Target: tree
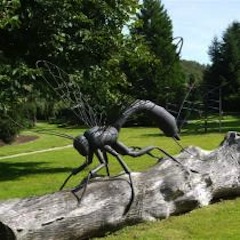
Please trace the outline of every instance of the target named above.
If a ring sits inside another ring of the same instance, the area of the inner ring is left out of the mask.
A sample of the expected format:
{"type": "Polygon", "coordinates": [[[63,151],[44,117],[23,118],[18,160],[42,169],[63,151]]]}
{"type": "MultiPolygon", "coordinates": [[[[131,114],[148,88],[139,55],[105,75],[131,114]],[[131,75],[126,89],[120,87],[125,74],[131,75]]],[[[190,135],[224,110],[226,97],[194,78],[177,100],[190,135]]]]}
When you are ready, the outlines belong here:
{"type": "Polygon", "coordinates": [[[103,1],[87,0],[62,1],[54,0],[35,0],[31,1],[16,0],[12,1],[1,1],[0,6],[1,11],[0,26],[0,84],[2,96],[1,103],[6,105],[6,95],[13,95],[15,100],[20,103],[32,101],[36,102],[38,97],[48,97],[48,103],[55,100],[48,93],[45,85],[39,76],[39,72],[35,69],[35,64],[37,60],[42,59],[47,60],[59,66],[79,80],[83,93],[89,95],[92,103],[97,103],[102,105],[109,106],[118,100],[120,94],[118,90],[119,86],[126,84],[125,76],[121,71],[119,65],[119,60],[121,56],[121,51],[124,51],[122,28],[129,20],[137,5],[135,0],[114,1],[110,0],[103,1]]]}
{"type": "Polygon", "coordinates": [[[200,83],[198,84],[202,83],[203,79],[204,72],[206,68],[206,66],[194,61],[185,60],[181,60],[181,65],[183,72],[185,76],[185,78],[191,79],[193,77],[195,82],[200,83]]]}
{"type": "Polygon", "coordinates": [[[222,39],[218,40],[215,36],[209,48],[209,55],[211,59],[212,63],[209,67],[206,73],[205,78],[205,82],[214,86],[223,86],[223,104],[224,110],[238,111],[240,110],[239,106],[240,94],[239,96],[240,84],[240,27],[240,23],[234,21],[226,30],[223,34],[222,39]]]}
{"type": "Polygon", "coordinates": [[[172,23],[166,11],[160,1],[156,0],[145,0],[142,5],[135,21],[130,31],[132,39],[139,45],[135,47],[134,51],[130,60],[136,58],[135,62],[139,60],[138,64],[132,64],[132,62],[128,61],[128,65],[127,74],[130,79],[132,79],[132,86],[138,91],[139,95],[157,102],[166,103],[166,95],[172,99],[176,99],[177,93],[183,84],[183,76],[180,69],[179,58],[176,47],[173,43],[172,23]],[[142,55],[141,51],[145,53],[140,58],[137,56],[142,55]],[[165,90],[168,88],[172,90],[170,92],[165,90]]]}

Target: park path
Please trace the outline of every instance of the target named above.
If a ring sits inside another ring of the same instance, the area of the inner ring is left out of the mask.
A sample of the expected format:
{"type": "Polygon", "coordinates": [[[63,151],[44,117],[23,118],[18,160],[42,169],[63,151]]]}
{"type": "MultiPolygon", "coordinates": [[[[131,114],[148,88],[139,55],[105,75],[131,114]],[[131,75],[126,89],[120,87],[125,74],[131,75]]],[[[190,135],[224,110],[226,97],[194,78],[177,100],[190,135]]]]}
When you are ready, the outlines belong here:
{"type": "Polygon", "coordinates": [[[60,147],[56,147],[45,149],[34,151],[21,153],[17,154],[9,155],[1,157],[0,156],[0,160],[6,159],[19,157],[24,156],[31,155],[39,153],[49,152],[52,151],[56,151],[72,147],[72,143],[71,145],[62,146],[60,147]]]}

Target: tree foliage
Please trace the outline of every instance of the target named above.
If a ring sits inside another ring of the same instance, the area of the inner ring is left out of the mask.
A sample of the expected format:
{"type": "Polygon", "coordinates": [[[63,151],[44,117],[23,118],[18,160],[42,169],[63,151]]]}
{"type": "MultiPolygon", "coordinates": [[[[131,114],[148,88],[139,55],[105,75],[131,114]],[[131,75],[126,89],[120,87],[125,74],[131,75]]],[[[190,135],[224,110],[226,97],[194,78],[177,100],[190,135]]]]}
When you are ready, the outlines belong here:
{"type": "Polygon", "coordinates": [[[201,84],[203,80],[204,72],[206,68],[206,66],[199,63],[195,61],[183,60],[181,60],[180,63],[185,76],[185,79],[192,79],[192,81],[197,83],[201,84]]]}
{"type": "Polygon", "coordinates": [[[181,89],[183,77],[180,71],[179,58],[176,53],[176,47],[173,43],[172,25],[166,11],[161,3],[155,0],[145,0],[142,5],[135,0],[124,0],[120,1],[112,0],[19,0],[7,1],[3,0],[0,4],[0,97],[1,104],[0,109],[8,110],[19,105],[19,114],[21,109],[33,123],[37,115],[48,117],[59,109],[63,108],[54,94],[50,92],[41,77],[41,72],[34,66],[37,60],[46,60],[55,64],[71,75],[81,86],[82,93],[87,95],[91,104],[104,106],[105,112],[110,112],[112,106],[119,106],[127,98],[144,98],[156,101],[163,105],[166,97],[166,88],[170,88],[172,98],[176,98],[181,89]],[[123,29],[129,26],[130,34],[126,34],[123,29]]]}
{"type": "Polygon", "coordinates": [[[223,34],[220,40],[215,37],[212,42],[209,48],[209,55],[211,59],[212,63],[209,67],[206,73],[205,78],[205,82],[213,86],[223,86],[223,97],[224,110],[236,111],[240,110],[239,106],[240,94],[239,96],[240,84],[240,22],[233,22],[226,30],[223,34]]]}
{"type": "MultiPolygon", "coordinates": [[[[119,84],[125,84],[125,76],[120,72],[119,65],[119,60],[122,48],[123,39],[122,28],[129,20],[135,10],[136,4],[136,0],[124,1],[97,1],[91,0],[71,1],[45,0],[19,1],[2,1],[1,8],[5,10],[2,14],[0,25],[0,72],[2,89],[7,85],[12,87],[5,88],[3,99],[6,104],[6,94],[11,95],[22,102],[21,91],[29,89],[29,93],[32,97],[34,90],[40,90],[46,95],[44,83],[38,77],[38,73],[35,68],[35,62],[40,59],[48,60],[59,66],[69,73],[78,75],[82,77],[82,91],[93,97],[95,103],[104,104],[110,102],[116,101],[118,94],[117,89],[119,84]]],[[[24,91],[24,96],[28,96],[27,91],[24,91]]]]}
{"type": "Polygon", "coordinates": [[[140,43],[133,49],[135,50],[132,54],[132,59],[138,59],[138,64],[131,67],[131,63],[128,58],[128,73],[133,82],[132,83],[137,92],[141,92],[141,95],[162,104],[166,103],[166,95],[171,96],[171,100],[176,99],[177,94],[183,85],[183,77],[179,63],[179,57],[177,54],[177,48],[173,41],[172,23],[161,1],[155,0],[144,0],[143,3],[131,30],[131,36],[135,43],[140,43]],[[144,55],[140,51],[145,52],[144,55]],[[139,59],[138,55],[142,55],[139,59]],[[170,89],[170,95],[168,89],[170,89]]]}

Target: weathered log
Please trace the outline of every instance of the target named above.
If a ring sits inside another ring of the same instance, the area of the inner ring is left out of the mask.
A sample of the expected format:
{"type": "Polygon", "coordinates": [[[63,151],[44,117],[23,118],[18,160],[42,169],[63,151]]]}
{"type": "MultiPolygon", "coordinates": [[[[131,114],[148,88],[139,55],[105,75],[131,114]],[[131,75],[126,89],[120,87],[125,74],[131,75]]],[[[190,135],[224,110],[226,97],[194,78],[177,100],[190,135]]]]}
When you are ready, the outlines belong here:
{"type": "MultiPolygon", "coordinates": [[[[137,172],[132,173],[134,185],[135,195],[133,198],[128,176],[125,175],[114,177],[97,178],[90,182],[80,204],[78,204],[77,199],[70,191],[62,191],[38,197],[23,199],[17,199],[0,202],[0,239],[48,239],[86,239],[94,236],[98,236],[126,225],[148,220],[162,219],[174,215],[180,214],[209,204],[221,198],[227,198],[240,195],[240,135],[235,132],[229,132],[218,148],[212,151],[205,151],[197,147],[189,147],[184,151],[175,157],[183,164],[181,165],[168,158],[164,158],[160,162],[150,169],[141,173],[137,172]]],[[[77,194],[81,197],[81,189],[77,194]]]]}

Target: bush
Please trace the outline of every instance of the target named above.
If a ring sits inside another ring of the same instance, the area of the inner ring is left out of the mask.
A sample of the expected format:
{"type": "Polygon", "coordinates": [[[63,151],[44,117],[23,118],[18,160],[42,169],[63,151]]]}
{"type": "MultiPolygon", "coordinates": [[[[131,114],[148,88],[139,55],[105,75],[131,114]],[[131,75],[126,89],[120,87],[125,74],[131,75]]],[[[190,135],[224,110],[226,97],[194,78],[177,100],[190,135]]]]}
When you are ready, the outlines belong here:
{"type": "Polygon", "coordinates": [[[19,133],[20,127],[18,126],[6,116],[3,116],[0,120],[0,139],[4,141],[6,143],[11,143],[15,138],[18,133],[19,133]]]}

